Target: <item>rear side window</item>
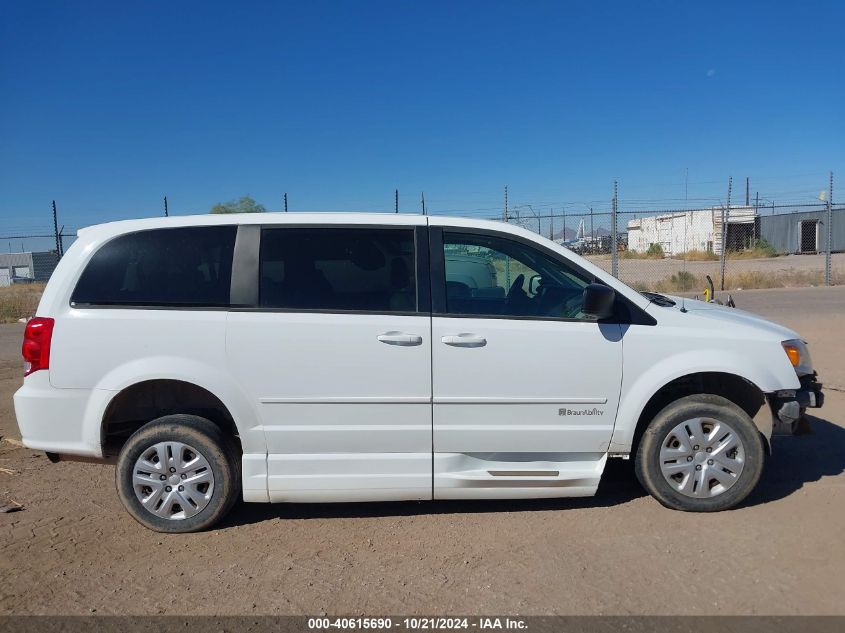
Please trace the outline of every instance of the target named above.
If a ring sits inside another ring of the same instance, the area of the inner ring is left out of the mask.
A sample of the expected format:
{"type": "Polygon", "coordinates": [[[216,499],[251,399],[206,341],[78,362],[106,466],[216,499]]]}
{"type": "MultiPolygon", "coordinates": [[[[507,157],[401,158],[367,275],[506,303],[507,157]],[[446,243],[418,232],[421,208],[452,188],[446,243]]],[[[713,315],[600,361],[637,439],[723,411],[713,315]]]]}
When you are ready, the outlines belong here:
{"type": "Polygon", "coordinates": [[[269,228],[262,231],[260,254],[260,306],[266,308],[382,312],[416,312],[414,230],[396,229],[342,228],[269,228]]]}
{"type": "Polygon", "coordinates": [[[147,230],[119,236],[106,243],[94,254],[79,280],[71,298],[72,304],[107,305],[207,307],[225,307],[229,305],[232,259],[237,227],[233,226],[213,226],[147,230]]]}

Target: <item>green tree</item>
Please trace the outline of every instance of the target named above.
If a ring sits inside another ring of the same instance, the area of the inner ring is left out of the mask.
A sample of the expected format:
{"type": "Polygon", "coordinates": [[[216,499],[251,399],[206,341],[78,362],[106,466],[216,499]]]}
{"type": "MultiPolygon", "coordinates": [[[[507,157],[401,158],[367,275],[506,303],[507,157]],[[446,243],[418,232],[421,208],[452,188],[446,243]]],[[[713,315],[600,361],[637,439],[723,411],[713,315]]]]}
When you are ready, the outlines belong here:
{"type": "Polygon", "coordinates": [[[236,200],[232,200],[227,202],[215,204],[209,213],[216,214],[245,213],[255,213],[266,212],[266,208],[248,195],[236,200]]]}

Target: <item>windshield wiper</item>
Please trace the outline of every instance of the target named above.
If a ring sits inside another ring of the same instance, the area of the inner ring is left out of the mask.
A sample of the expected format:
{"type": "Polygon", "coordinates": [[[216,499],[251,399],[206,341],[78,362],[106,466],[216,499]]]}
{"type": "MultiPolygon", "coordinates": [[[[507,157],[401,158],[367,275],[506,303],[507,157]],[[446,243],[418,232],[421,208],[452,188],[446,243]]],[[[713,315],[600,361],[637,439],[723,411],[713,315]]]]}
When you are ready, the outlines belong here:
{"type": "Polygon", "coordinates": [[[651,302],[657,305],[664,307],[671,307],[676,305],[676,302],[669,298],[661,294],[652,292],[641,292],[641,294],[647,298],[651,302]]]}

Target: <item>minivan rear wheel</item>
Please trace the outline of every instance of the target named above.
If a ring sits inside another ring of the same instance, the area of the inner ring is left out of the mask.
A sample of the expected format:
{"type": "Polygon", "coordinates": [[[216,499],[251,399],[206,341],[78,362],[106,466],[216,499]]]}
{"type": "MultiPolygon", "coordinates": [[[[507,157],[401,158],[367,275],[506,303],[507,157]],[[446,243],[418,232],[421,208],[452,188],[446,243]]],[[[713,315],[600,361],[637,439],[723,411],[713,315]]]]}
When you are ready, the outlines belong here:
{"type": "Polygon", "coordinates": [[[155,531],[171,533],[194,532],[209,528],[225,516],[238,499],[240,487],[237,457],[230,448],[230,443],[217,425],[202,417],[178,414],[161,417],[146,424],[130,437],[119,454],[116,471],[116,482],[119,495],[125,507],[138,522],[155,531]]]}
{"type": "Polygon", "coordinates": [[[731,508],[743,501],[757,485],[763,470],[765,450],[761,435],[747,413],[727,399],[712,394],[700,394],[684,397],[670,404],[657,414],[643,434],[635,457],[635,472],[643,487],[665,507],[686,511],[709,512],[731,508]]]}

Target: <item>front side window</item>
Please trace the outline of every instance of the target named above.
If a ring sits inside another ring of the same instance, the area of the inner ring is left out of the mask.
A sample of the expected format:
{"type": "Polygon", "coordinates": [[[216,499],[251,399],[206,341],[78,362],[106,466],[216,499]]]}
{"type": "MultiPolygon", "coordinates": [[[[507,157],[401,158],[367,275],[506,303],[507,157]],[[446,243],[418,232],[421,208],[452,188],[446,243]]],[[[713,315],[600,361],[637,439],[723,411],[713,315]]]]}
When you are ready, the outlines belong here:
{"type": "Polygon", "coordinates": [[[499,317],[521,317],[587,319],[581,310],[583,302],[583,290],[593,280],[584,273],[521,242],[494,235],[464,233],[445,231],[443,236],[444,246],[446,296],[447,313],[454,314],[499,317]]]}
{"type": "Polygon", "coordinates": [[[261,238],[260,259],[260,306],[265,308],[381,312],[415,312],[416,306],[414,231],[406,229],[332,228],[282,228],[263,229],[261,238]]]}
{"type": "Polygon", "coordinates": [[[146,230],[118,236],[102,246],[93,256],[80,277],[71,299],[73,305],[220,307],[229,306],[232,259],[237,228],[233,226],[210,226],[146,230]]]}

